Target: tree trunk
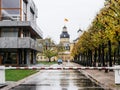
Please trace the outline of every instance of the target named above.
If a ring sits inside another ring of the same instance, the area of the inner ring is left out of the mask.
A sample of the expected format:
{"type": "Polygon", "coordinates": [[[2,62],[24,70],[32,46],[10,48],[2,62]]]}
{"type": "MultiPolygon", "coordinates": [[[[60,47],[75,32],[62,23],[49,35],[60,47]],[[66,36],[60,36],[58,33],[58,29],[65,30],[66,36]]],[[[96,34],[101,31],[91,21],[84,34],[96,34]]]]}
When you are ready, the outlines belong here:
{"type": "Polygon", "coordinates": [[[116,50],[114,50],[114,57],[113,55],[114,59],[113,62],[114,60],[114,66],[116,63],[116,50]]]}
{"type": "Polygon", "coordinates": [[[105,66],[104,54],[104,42],[102,45],[102,66],[105,66]]]}
{"type": "Polygon", "coordinates": [[[118,41],[118,50],[117,55],[118,61],[118,65],[120,65],[120,41],[118,41]]]}
{"type": "Polygon", "coordinates": [[[51,58],[49,58],[49,62],[51,62],[51,58]]]}
{"type": "Polygon", "coordinates": [[[96,67],[96,63],[97,57],[97,49],[95,47],[94,59],[93,66],[96,67]]]}
{"type": "Polygon", "coordinates": [[[108,44],[108,50],[109,56],[108,54],[109,60],[109,66],[112,67],[112,63],[111,54],[111,41],[109,39],[108,44]]]}
{"type": "Polygon", "coordinates": [[[92,60],[92,50],[89,50],[89,55],[90,61],[90,65],[91,67],[93,63],[92,60]]]}
{"type": "Polygon", "coordinates": [[[102,66],[101,65],[101,45],[99,45],[98,52],[98,67],[102,66]]]}

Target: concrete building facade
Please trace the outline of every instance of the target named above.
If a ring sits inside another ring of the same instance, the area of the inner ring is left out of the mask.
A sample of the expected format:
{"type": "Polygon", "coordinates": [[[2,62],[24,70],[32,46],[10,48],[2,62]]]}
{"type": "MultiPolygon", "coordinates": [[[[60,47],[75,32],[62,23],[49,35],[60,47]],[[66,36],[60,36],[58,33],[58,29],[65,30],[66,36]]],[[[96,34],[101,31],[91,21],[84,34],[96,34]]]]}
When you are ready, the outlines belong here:
{"type": "Polygon", "coordinates": [[[39,45],[36,40],[42,38],[42,32],[39,27],[38,27],[36,23],[37,13],[37,9],[33,1],[34,0],[0,0],[0,65],[13,66],[22,66],[26,65],[35,64],[36,62],[36,52],[42,50],[39,46],[39,45]]]}

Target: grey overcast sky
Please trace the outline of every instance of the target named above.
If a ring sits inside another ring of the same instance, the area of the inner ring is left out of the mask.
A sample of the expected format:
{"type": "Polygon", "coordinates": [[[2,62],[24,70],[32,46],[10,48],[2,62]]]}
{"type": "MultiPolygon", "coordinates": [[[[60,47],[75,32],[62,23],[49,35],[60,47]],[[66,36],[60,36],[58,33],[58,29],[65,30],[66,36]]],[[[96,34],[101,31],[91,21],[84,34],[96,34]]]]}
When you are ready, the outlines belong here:
{"type": "Polygon", "coordinates": [[[43,32],[43,37],[50,37],[57,43],[59,43],[60,37],[60,35],[62,31],[62,28],[65,24],[67,27],[68,32],[70,35],[70,41],[75,40],[73,39],[77,38],[78,34],[77,32],[80,27],[82,30],[86,30],[88,26],[89,26],[93,19],[99,11],[104,5],[104,1],[106,0],[34,0],[35,3],[37,8],[38,8],[38,16],[37,23],[39,27],[40,27],[43,32]],[[66,23],[64,22],[64,18],[67,18],[68,20],[68,22],[66,23]]]}

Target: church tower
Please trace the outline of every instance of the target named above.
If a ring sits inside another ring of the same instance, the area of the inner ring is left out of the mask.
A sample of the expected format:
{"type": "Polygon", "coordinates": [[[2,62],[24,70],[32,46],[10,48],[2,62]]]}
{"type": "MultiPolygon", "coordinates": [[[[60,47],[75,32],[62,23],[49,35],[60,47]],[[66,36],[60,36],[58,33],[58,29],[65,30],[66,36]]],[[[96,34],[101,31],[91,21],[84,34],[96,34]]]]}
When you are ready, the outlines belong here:
{"type": "Polygon", "coordinates": [[[67,31],[67,27],[65,26],[64,26],[61,34],[60,35],[60,44],[61,44],[66,48],[64,49],[69,49],[70,43],[70,36],[67,31]]]}
{"type": "Polygon", "coordinates": [[[59,52],[58,56],[64,61],[69,60],[70,60],[70,35],[68,34],[67,27],[65,26],[61,29],[63,29],[61,34],[60,35],[60,41],[59,45],[63,50],[59,52]]]}

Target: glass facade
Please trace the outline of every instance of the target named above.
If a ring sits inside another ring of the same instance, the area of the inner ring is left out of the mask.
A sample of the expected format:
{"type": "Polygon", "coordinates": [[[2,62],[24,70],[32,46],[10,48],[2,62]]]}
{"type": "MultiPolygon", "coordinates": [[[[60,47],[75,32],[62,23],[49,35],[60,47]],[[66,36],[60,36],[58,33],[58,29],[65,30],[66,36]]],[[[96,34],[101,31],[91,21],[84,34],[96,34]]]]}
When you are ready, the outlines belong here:
{"type": "Polygon", "coordinates": [[[16,28],[2,28],[1,31],[1,37],[18,37],[18,29],[16,28]]]}
{"type": "Polygon", "coordinates": [[[0,53],[0,56],[2,60],[0,61],[2,61],[1,64],[17,64],[17,53],[13,52],[3,52],[5,53],[0,53]]]}
{"type": "Polygon", "coordinates": [[[13,10],[9,9],[8,10],[6,9],[4,10],[2,10],[2,14],[5,16],[6,16],[10,15],[8,16],[19,15],[20,14],[20,10],[18,9],[13,10]]]}
{"type": "Polygon", "coordinates": [[[21,9],[20,4],[20,0],[1,0],[1,20],[6,20],[19,21],[20,19],[20,7],[21,9]]]}
{"type": "Polygon", "coordinates": [[[2,8],[20,8],[20,0],[1,0],[2,8]]]}

